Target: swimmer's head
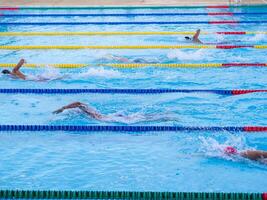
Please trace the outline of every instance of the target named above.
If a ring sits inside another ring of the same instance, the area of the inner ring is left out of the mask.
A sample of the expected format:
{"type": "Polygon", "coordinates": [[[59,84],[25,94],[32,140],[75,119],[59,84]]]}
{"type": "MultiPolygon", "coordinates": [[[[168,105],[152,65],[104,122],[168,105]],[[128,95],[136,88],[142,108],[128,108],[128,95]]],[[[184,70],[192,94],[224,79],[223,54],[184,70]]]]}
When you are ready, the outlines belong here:
{"type": "Polygon", "coordinates": [[[184,38],[187,40],[191,40],[193,39],[187,36],[184,38]]]}
{"type": "Polygon", "coordinates": [[[5,69],[6,70],[2,70],[2,74],[11,74],[11,72],[9,70],[5,69]]]}
{"type": "Polygon", "coordinates": [[[235,148],[231,146],[226,146],[228,147],[224,148],[224,153],[225,153],[229,155],[234,155],[238,153],[237,149],[235,149],[235,148]]]}

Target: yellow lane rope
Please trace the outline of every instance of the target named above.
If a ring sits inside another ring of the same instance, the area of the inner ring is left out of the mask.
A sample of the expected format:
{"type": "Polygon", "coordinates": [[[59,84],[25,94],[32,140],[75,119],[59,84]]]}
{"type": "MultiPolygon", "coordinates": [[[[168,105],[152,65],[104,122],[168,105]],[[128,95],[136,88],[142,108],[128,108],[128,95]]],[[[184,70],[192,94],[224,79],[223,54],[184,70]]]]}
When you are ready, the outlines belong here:
{"type": "Polygon", "coordinates": [[[116,45],[118,46],[112,45],[94,45],[90,46],[76,45],[54,45],[56,46],[48,45],[32,45],[26,46],[22,45],[22,46],[15,45],[13,46],[0,46],[0,50],[28,50],[57,49],[69,50],[88,49],[223,49],[244,48],[266,49],[267,45],[247,45],[243,46],[233,45],[116,45]]]}
{"type": "MultiPolygon", "coordinates": [[[[98,35],[105,36],[114,35],[112,36],[129,35],[175,35],[192,35],[196,33],[194,32],[0,32],[0,36],[94,36],[98,35]]],[[[244,32],[244,34],[267,34],[267,31],[261,31],[259,32],[244,32]]],[[[213,32],[201,32],[201,34],[217,34],[219,33],[213,32]]]]}
{"type": "MultiPolygon", "coordinates": [[[[31,68],[42,67],[46,67],[48,66],[58,68],[80,68],[84,67],[103,66],[107,67],[126,68],[137,68],[150,66],[151,67],[158,67],[177,68],[210,68],[223,67],[223,63],[200,63],[196,64],[190,63],[173,63],[169,64],[165,63],[150,64],[142,63],[125,63],[123,64],[112,63],[108,64],[26,64],[22,66],[31,68]]],[[[17,65],[14,63],[0,63],[0,67],[14,67],[17,65]]]]}
{"type": "MultiPolygon", "coordinates": [[[[98,66],[100,65],[84,64],[24,64],[23,67],[33,68],[42,67],[47,67],[49,66],[57,68],[80,68],[90,66],[98,66]]],[[[7,67],[12,68],[16,66],[18,64],[12,63],[0,63],[0,67],[7,67]]]]}
{"type": "Polygon", "coordinates": [[[27,46],[19,46],[15,45],[17,46],[0,46],[0,49],[5,50],[20,50],[27,49],[25,50],[42,49],[61,49],[68,50],[87,49],[212,49],[216,48],[216,45],[120,45],[116,46],[106,45],[96,45],[90,46],[76,45],[72,45],[68,46],[64,45],[49,46],[45,45],[27,46]]]}
{"type": "MultiPolygon", "coordinates": [[[[40,67],[45,67],[66,68],[74,68],[91,67],[102,66],[106,67],[125,68],[131,68],[152,67],[156,67],[177,68],[216,68],[220,67],[239,66],[245,66],[243,67],[250,66],[256,66],[267,67],[267,63],[230,63],[226,64],[220,63],[150,63],[152,64],[146,63],[115,63],[95,64],[73,64],[68,63],[64,64],[24,64],[23,67],[35,68],[40,67]]],[[[7,68],[12,68],[16,66],[16,63],[0,63],[0,67],[7,68]]]]}
{"type": "MultiPolygon", "coordinates": [[[[186,35],[193,34],[196,32],[0,32],[0,36],[90,36],[99,35],[103,36],[114,35],[186,35]]],[[[208,32],[202,32],[202,34],[208,34],[208,32]]]]}
{"type": "Polygon", "coordinates": [[[52,46],[48,45],[24,46],[20,46],[14,45],[16,46],[0,46],[0,49],[5,50],[23,50],[23,49],[27,50],[31,50],[50,49],[61,49],[68,50],[87,49],[180,49],[189,48],[193,49],[208,48],[216,48],[216,45],[120,45],[116,46],[104,45],[86,46],[80,45],[72,45],[68,46],[64,45],[60,45],[52,46]]]}
{"type": "Polygon", "coordinates": [[[124,45],[112,46],[102,45],[92,46],[74,45],[66,46],[62,45],[52,46],[43,45],[29,46],[19,46],[15,45],[17,46],[0,46],[0,50],[31,50],[52,49],[62,49],[67,50],[88,49],[204,49],[217,49],[215,48],[223,49],[229,49],[226,47],[230,47],[230,49],[235,48],[247,48],[266,49],[267,45],[262,45],[242,46],[238,47],[240,46],[216,45],[166,45],[124,45]]]}
{"type": "Polygon", "coordinates": [[[152,67],[159,67],[176,68],[201,68],[206,67],[204,68],[217,67],[222,67],[222,65],[221,63],[217,63],[197,64],[186,63],[182,63],[176,64],[178,63],[169,64],[163,63],[153,64],[137,63],[133,63],[121,64],[113,63],[111,64],[103,64],[100,66],[108,66],[120,68],[135,68],[151,66],[152,67]]]}

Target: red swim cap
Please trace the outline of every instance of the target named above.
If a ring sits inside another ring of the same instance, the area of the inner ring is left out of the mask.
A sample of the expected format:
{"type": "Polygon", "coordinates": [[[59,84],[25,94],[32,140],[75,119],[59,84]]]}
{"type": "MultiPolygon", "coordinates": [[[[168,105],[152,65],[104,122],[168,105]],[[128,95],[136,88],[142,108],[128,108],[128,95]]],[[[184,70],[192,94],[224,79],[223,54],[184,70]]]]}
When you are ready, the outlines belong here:
{"type": "Polygon", "coordinates": [[[235,148],[231,146],[227,146],[224,150],[225,153],[228,154],[237,154],[238,153],[236,149],[235,148]]]}

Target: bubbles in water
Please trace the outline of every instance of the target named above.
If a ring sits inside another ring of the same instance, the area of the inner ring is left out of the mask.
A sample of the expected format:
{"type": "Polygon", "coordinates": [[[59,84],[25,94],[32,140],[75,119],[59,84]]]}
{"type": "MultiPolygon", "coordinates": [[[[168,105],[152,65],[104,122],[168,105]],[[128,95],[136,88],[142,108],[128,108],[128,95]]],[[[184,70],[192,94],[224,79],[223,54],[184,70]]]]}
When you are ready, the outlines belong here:
{"type": "Polygon", "coordinates": [[[173,122],[178,121],[178,117],[177,119],[175,116],[167,114],[152,114],[136,113],[128,115],[126,115],[120,112],[121,113],[117,113],[109,115],[108,115],[105,121],[110,122],[116,122],[128,124],[133,124],[143,122],[168,122],[172,121],[173,122]]]}
{"type": "Polygon", "coordinates": [[[45,81],[54,80],[62,79],[66,76],[62,76],[62,75],[59,70],[59,69],[53,67],[47,66],[43,68],[41,68],[42,70],[39,75],[35,75],[27,74],[27,80],[41,81],[45,81]]]}
{"type": "Polygon", "coordinates": [[[205,54],[207,53],[205,49],[193,50],[189,51],[185,51],[177,49],[178,50],[173,50],[169,52],[167,56],[169,59],[186,60],[199,60],[203,59],[206,55],[205,54]]]}
{"type": "Polygon", "coordinates": [[[80,78],[84,78],[92,76],[100,77],[111,78],[117,78],[122,77],[122,75],[119,71],[115,70],[111,70],[111,69],[108,70],[102,67],[98,67],[100,68],[90,68],[85,72],[80,73],[78,76],[75,77],[80,78]]]}
{"type": "Polygon", "coordinates": [[[252,37],[249,37],[247,40],[247,41],[252,42],[258,42],[264,40],[265,36],[264,34],[257,34],[252,37]]]}

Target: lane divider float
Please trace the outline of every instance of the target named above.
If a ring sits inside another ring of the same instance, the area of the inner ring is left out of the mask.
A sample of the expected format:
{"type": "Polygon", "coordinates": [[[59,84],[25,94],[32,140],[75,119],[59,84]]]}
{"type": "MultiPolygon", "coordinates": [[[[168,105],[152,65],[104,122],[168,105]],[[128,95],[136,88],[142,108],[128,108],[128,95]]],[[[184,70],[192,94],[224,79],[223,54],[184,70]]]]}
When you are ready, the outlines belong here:
{"type": "MultiPolygon", "coordinates": [[[[66,68],[73,68],[92,67],[101,66],[105,67],[126,68],[132,68],[151,67],[156,67],[177,68],[218,68],[239,67],[267,67],[267,63],[111,63],[91,64],[40,64],[28,64],[28,63],[23,65],[23,67],[34,68],[41,67],[45,67],[66,68]]],[[[5,68],[12,68],[16,66],[18,64],[14,63],[0,63],[0,67],[5,68]]]]}
{"type": "Polygon", "coordinates": [[[0,45],[0,50],[27,50],[58,49],[70,50],[89,49],[229,49],[244,48],[265,49],[267,48],[267,45],[116,45],[118,46],[112,45],[93,45],[89,46],[83,45],[54,45],[56,46],[50,45],[27,45],[29,46],[21,45],[13,45],[8,46],[2,45],[1,47],[0,45]]]}
{"type": "Polygon", "coordinates": [[[267,193],[229,193],[215,192],[217,193],[209,192],[159,192],[125,191],[89,191],[61,190],[4,190],[0,190],[0,198],[3,199],[91,199],[108,200],[112,199],[117,200],[121,199],[128,200],[182,200],[194,200],[198,199],[213,200],[259,200],[267,200],[267,193]]]}
{"type": "Polygon", "coordinates": [[[61,13],[35,14],[34,13],[30,14],[6,14],[0,13],[0,17],[10,18],[17,17],[114,17],[112,16],[120,17],[124,17],[143,16],[218,16],[225,15],[229,16],[240,15],[267,15],[267,12],[216,12],[196,13],[176,13],[172,12],[174,13],[122,13],[107,13],[103,14],[87,13],[81,13],[65,14],[61,13]]]}
{"type": "Polygon", "coordinates": [[[167,88],[159,89],[117,89],[119,88],[111,89],[26,89],[6,88],[2,88],[0,91],[1,94],[81,94],[90,93],[111,94],[153,94],[174,93],[210,93],[222,95],[239,95],[253,93],[266,93],[267,89],[249,89],[231,90],[227,90],[199,89],[165,89],[167,88]]]}
{"type": "Polygon", "coordinates": [[[55,26],[64,25],[112,25],[147,25],[156,24],[161,25],[170,24],[168,25],[177,24],[214,24],[212,25],[218,24],[216,25],[225,24],[266,24],[267,20],[247,21],[225,20],[221,20],[223,21],[150,21],[146,22],[142,21],[130,22],[0,22],[1,27],[2,26],[26,26],[30,25],[37,26],[48,26],[57,25],[55,26]]]}
{"type": "Polygon", "coordinates": [[[72,10],[82,10],[93,9],[91,10],[98,9],[196,9],[200,8],[215,9],[220,9],[239,8],[256,8],[261,7],[259,8],[266,7],[267,5],[265,4],[253,4],[251,5],[211,5],[205,6],[207,5],[199,6],[150,6],[76,6],[72,7],[62,6],[46,6],[40,7],[36,6],[32,7],[28,6],[12,7],[0,7],[0,10],[67,10],[65,9],[72,10]]]}
{"type": "Polygon", "coordinates": [[[107,126],[87,125],[89,126],[83,125],[0,125],[0,131],[20,131],[18,132],[25,131],[33,131],[37,132],[52,131],[82,132],[171,132],[194,131],[207,131],[218,132],[222,131],[237,132],[267,132],[267,126],[242,126],[238,127],[232,126],[227,126],[223,127],[219,126],[107,126]]]}
{"type": "MultiPolygon", "coordinates": [[[[128,35],[132,36],[139,35],[192,35],[196,33],[194,32],[165,32],[161,31],[163,32],[0,32],[0,36],[96,36],[94,35],[108,36],[110,35],[115,36],[128,35]]],[[[253,31],[228,31],[230,32],[224,31],[226,32],[201,32],[201,34],[215,34],[234,35],[242,35],[261,34],[267,34],[267,31],[251,32],[253,31]]]]}

